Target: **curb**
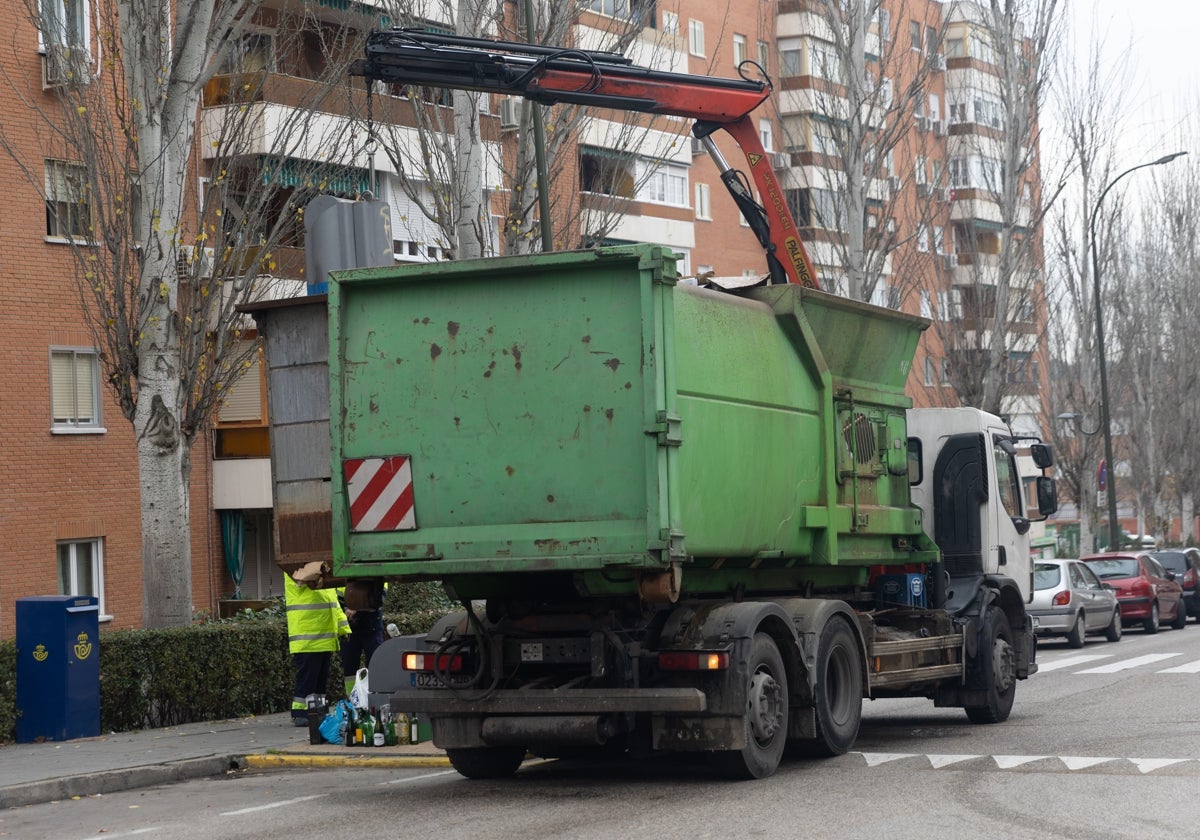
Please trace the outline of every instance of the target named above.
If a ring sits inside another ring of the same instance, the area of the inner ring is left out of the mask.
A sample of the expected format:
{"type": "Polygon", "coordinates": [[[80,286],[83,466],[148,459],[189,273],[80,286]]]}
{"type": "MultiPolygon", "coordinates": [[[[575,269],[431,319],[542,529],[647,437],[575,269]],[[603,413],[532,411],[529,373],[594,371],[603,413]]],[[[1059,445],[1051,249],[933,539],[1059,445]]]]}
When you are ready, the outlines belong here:
{"type": "Polygon", "coordinates": [[[451,767],[449,760],[444,755],[367,757],[363,756],[309,755],[281,754],[251,754],[243,757],[242,762],[245,767],[256,769],[272,769],[286,767],[320,768],[327,767],[394,768],[429,767],[451,767]]]}
{"type": "Polygon", "coordinates": [[[117,792],[204,777],[218,776],[245,766],[245,757],[240,755],[216,755],[208,757],[44,780],[6,787],[0,790],[0,807],[10,808],[117,792]]]}

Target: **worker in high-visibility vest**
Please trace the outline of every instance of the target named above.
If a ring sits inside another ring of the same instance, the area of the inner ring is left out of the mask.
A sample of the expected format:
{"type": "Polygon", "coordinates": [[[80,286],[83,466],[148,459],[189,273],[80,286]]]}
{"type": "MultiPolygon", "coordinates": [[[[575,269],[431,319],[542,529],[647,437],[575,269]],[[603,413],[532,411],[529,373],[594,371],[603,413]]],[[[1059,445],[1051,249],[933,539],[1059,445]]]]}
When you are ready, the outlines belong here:
{"type": "Polygon", "coordinates": [[[327,690],[333,653],[339,650],[340,638],[350,632],[348,620],[339,603],[334,589],[315,589],[295,581],[285,572],[285,604],[287,619],[289,648],[295,672],[295,683],[291,708],[292,723],[297,726],[307,726],[307,696],[311,694],[324,695],[327,690]]]}

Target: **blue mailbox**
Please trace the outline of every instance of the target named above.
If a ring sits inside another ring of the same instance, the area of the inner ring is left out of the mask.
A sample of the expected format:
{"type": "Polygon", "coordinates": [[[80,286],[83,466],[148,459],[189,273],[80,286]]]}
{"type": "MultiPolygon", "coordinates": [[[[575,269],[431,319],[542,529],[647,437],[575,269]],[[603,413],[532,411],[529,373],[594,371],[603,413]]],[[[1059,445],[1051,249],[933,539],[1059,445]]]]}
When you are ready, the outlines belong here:
{"type": "Polygon", "coordinates": [[[17,694],[17,742],[56,741],[100,735],[98,601],[93,596],[32,596],[16,600],[17,694]]]}

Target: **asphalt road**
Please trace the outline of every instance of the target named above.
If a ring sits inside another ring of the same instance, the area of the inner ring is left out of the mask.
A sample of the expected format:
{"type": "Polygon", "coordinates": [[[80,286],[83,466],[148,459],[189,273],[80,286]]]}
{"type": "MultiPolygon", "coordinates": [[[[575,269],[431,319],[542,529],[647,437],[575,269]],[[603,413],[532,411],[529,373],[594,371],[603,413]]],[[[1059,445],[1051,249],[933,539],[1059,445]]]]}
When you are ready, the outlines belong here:
{"type": "Polygon", "coordinates": [[[0,836],[65,840],[136,837],[169,840],[199,837],[275,840],[307,838],[598,838],[923,838],[1184,838],[1196,836],[1200,817],[1200,628],[1191,623],[1184,631],[1165,630],[1152,637],[1131,629],[1119,644],[1091,639],[1082,651],[1051,641],[1040,646],[1041,673],[1020,686],[1012,718],[999,726],[971,726],[959,709],[935,709],[923,699],[867,702],[861,735],[851,754],[823,761],[787,761],[773,778],[734,784],[714,777],[700,761],[668,759],[637,763],[529,762],[513,780],[470,783],[451,771],[415,768],[386,770],[331,769],[258,772],[0,812],[0,836]]]}

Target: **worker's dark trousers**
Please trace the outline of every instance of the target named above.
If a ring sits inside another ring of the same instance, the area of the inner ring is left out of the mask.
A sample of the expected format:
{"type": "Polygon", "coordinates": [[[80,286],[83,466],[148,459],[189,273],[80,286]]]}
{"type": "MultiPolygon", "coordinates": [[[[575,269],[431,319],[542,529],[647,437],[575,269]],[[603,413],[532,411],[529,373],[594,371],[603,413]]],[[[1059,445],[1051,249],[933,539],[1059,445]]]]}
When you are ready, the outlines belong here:
{"type": "Polygon", "coordinates": [[[353,685],[353,681],[360,664],[369,667],[370,658],[383,641],[382,610],[355,611],[354,617],[349,620],[351,633],[340,638],[340,651],[343,674],[349,685],[353,685]]]}
{"type": "Polygon", "coordinates": [[[311,653],[293,653],[292,657],[295,673],[295,685],[291,712],[293,717],[307,719],[307,709],[305,698],[310,694],[326,694],[330,672],[332,651],[311,653]]]}

